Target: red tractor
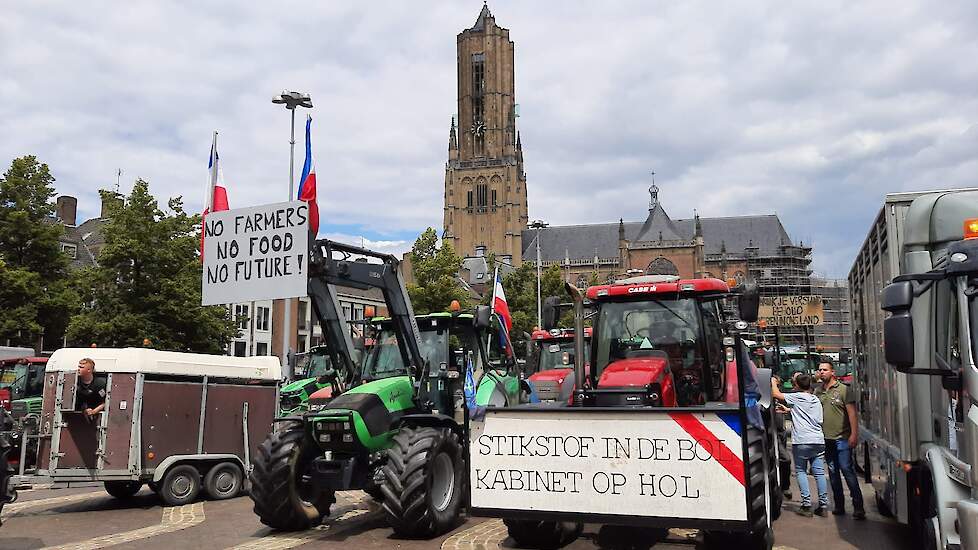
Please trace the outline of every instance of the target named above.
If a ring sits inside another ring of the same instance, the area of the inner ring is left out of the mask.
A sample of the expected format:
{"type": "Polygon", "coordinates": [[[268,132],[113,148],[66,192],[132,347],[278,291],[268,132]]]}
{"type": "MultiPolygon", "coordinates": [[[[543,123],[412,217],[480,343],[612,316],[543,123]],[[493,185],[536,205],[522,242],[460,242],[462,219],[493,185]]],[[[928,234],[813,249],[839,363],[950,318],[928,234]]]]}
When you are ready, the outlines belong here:
{"type": "MultiPolygon", "coordinates": [[[[569,402],[573,395],[575,384],[574,361],[574,329],[555,329],[548,330],[534,330],[530,338],[533,346],[532,367],[533,374],[527,377],[534,393],[541,402],[569,402]]],[[[592,330],[588,326],[585,330],[585,354],[589,349],[592,330]]]]}

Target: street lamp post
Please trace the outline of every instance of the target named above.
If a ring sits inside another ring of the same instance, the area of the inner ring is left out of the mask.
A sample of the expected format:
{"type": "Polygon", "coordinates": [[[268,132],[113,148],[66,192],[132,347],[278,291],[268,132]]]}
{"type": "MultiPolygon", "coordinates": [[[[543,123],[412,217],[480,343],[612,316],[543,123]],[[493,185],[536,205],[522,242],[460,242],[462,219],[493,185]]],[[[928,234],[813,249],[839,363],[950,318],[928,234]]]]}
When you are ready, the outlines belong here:
{"type": "Polygon", "coordinates": [[[541,229],[550,225],[540,220],[535,220],[528,227],[536,229],[536,260],[537,282],[537,326],[542,328],[542,310],[541,287],[541,262],[540,243],[541,229]]]}
{"type": "MultiPolygon", "coordinates": [[[[289,192],[288,201],[292,201],[295,197],[294,184],[294,158],[295,132],[295,112],[298,107],[313,108],[309,94],[295,91],[285,91],[273,97],[272,102],[276,104],[283,104],[291,112],[290,157],[289,192]]],[[[289,361],[289,354],[291,342],[291,298],[284,299],[284,307],[282,345],[282,364],[284,372],[291,376],[289,361]]]]}

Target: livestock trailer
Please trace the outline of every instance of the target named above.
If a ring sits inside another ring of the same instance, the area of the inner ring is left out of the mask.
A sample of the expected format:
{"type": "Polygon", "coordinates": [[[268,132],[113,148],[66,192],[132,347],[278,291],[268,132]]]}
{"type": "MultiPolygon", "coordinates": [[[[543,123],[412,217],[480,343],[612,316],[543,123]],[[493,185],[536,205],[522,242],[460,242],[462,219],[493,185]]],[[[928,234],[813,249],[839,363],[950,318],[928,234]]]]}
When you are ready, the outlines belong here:
{"type": "Polygon", "coordinates": [[[270,432],[277,408],[281,369],[276,357],[238,357],[172,352],[138,348],[67,348],[56,351],[47,363],[44,379],[42,410],[33,423],[25,423],[23,438],[37,440],[35,445],[21,445],[22,454],[36,447],[36,457],[21,456],[19,473],[13,487],[45,482],[65,482],[102,481],[110,494],[122,498],[136,493],[145,482],[170,506],[194,501],[203,487],[211,498],[228,498],[240,492],[251,468],[251,459],[263,439],[270,432]],[[95,375],[105,380],[104,411],[90,418],[76,404],[78,362],[85,357],[95,361],[95,375]]]}

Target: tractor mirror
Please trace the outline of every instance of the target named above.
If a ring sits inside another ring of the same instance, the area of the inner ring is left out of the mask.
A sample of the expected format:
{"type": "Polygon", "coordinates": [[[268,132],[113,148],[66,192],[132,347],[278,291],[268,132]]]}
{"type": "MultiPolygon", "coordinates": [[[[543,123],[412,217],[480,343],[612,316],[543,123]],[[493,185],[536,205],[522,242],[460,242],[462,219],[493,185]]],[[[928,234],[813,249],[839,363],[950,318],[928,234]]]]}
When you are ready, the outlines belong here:
{"type": "Polygon", "coordinates": [[[491,311],[489,306],[481,305],[475,307],[474,318],[474,325],[479,328],[488,328],[490,325],[491,311]]]}
{"type": "Polygon", "coordinates": [[[760,298],[757,284],[753,281],[748,281],[743,284],[743,289],[738,300],[738,307],[740,319],[746,322],[754,322],[758,320],[759,300],[760,298]]]}
{"type": "Polygon", "coordinates": [[[549,296],[543,300],[542,309],[542,326],[541,328],[548,331],[557,327],[557,325],[559,318],[559,312],[560,298],[556,296],[549,296]]]}
{"type": "Polygon", "coordinates": [[[849,363],[851,358],[849,352],[844,350],[841,350],[839,354],[839,362],[842,363],[849,363]]]}

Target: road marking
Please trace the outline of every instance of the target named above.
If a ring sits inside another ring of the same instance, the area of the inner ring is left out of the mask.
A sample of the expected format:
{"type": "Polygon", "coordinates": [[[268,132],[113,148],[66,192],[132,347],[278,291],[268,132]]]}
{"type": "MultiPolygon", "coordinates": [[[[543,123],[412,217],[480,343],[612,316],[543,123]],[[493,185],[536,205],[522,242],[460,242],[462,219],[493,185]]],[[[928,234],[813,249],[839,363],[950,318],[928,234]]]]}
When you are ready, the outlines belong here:
{"type": "Polygon", "coordinates": [[[336,492],[336,502],[331,510],[331,516],[320,525],[314,528],[300,532],[273,532],[255,540],[232,547],[227,550],[288,550],[316,540],[335,535],[373,518],[379,509],[364,492],[357,491],[336,492]]]}
{"type": "Polygon", "coordinates": [[[129,531],[102,536],[79,542],[65,544],[57,546],[47,547],[41,550],[94,550],[149,538],[186,529],[197,525],[205,521],[205,516],[202,502],[198,502],[181,506],[164,508],[160,524],[129,531]]]}
{"type": "Polygon", "coordinates": [[[35,508],[53,506],[81,501],[91,499],[100,496],[109,498],[107,494],[103,491],[93,491],[79,494],[48,498],[17,502],[10,504],[4,506],[3,513],[3,517],[11,517],[22,514],[24,510],[35,508]]]}

